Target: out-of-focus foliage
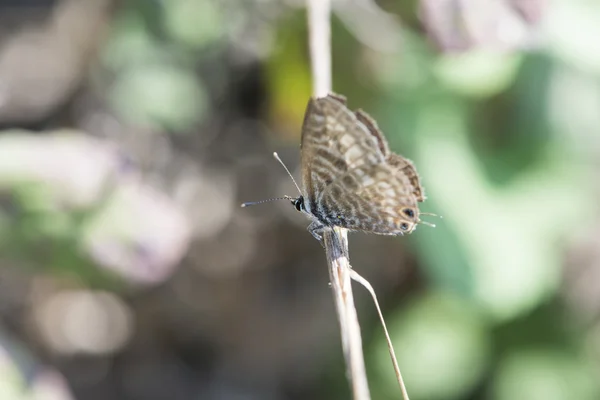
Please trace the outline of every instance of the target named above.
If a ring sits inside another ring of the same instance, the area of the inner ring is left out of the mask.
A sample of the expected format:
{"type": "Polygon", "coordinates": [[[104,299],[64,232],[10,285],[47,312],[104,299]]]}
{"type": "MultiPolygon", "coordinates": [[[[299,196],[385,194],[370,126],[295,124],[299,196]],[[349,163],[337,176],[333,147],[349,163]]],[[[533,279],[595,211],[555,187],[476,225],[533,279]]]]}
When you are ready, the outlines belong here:
{"type": "Polygon", "coordinates": [[[428,33],[444,51],[470,50],[479,47],[501,51],[535,47],[539,38],[537,25],[546,12],[548,0],[421,0],[420,8],[428,33]]]}
{"type": "Polygon", "coordinates": [[[142,1],[132,2],[116,17],[111,35],[104,52],[104,62],[108,68],[104,73],[114,74],[108,97],[115,110],[133,123],[180,132],[189,130],[193,125],[203,120],[207,111],[206,89],[200,76],[192,71],[198,58],[193,56],[202,51],[219,49],[219,40],[224,34],[219,7],[211,1],[187,0],[172,5],[147,3],[142,1]]]}
{"type": "Polygon", "coordinates": [[[97,269],[89,266],[90,261],[111,271],[133,281],[156,282],[164,279],[185,250],[189,234],[183,215],[162,195],[143,183],[140,176],[133,171],[125,172],[123,158],[116,149],[78,132],[57,132],[43,136],[36,136],[24,131],[5,131],[0,138],[0,187],[11,207],[5,210],[1,234],[3,252],[35,267],[63,270],[91,279],[90,284],[98,283],[101,276],[93,271],[97,269]]]}
{"type": "Polygon", "coordinates": [[[3,330],[0,334],[0,397],[4,400],[72,400],[73,398],[63,377],[54,369],[40,366],[23,346],[8,336],[3,330]]]}
{"type": "MultiPolygon", "coordinates": [[[[29,0],[28,7],[0,5],[0,331],[19,337],[19,345],[0,337],[0,399],[301,399],[348,399],[323,250],[305,230],[308,222],[285,201],[240,210],[238,203],[295,193],[294,184],[270,156],[276,149],[298,177],[300,127],[311,88],[306,20],[302,1],[278,0],[83,1],[79,0],[29,0]]],[[[420,209],[443,217],[421,216],[438,227],[420,226],[411,236],[394,238],[352,234],[350,250],[353,267],[370,280],[381,298],[411,400],[600,399],[600,221],[598,217],[600,138],[600,7],[592,1],[493,0],[335,1],[332,21],[334,90],[347,96],[350,107],[364,109],[377,119],[393,150],[415,161],[428,197],[420,209]]],[[[377,319],[366,297],[358,296],[373,398],[396,399],[400,396],[377,319]]]]}
{"type": "MultiPolygon", "coordinates": [[[[476,386],[489,366],[491,349],[488,327],[485,319],[468,303],[448,295],[439,293],[431,293],[427,297],[414,299],[405,311],[398,316],[391,328],[395,333],[394,340],[404,377],[412,385],[411,396],[416,398],[439,399],[453,399],[462,398],[476,386]]],[[[383,393],[375,393],[374,396],[393,398],[397,390],[397,382],[394,375],[389,369],[389,355],[386,348],[381,347],[377,356],[378,371],[385,383],[374,386],[383,393]]]]}

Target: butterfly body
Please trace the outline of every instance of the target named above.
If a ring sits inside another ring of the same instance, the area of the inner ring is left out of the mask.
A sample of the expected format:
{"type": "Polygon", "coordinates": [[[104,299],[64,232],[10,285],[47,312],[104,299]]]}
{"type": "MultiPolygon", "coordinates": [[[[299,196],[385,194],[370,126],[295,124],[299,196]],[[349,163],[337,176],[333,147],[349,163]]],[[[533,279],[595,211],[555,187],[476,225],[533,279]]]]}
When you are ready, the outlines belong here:
{"type": "Polygon", "coordinates": [[[418,203],[424,200],[423,190],[416,169],[410,161],[390,151],[386,140],[373,119],[361,110],[353,112],[347,108],[345,98],[334,93],[322,98],[311,98],[308,104],[302,129],[301,152],[302,176],[302,196],[291,200],[296,209],[308,215],[313,220],[308,229],[320,241],[323,229],[337,226],[351,230],[387,235],[410,233],[420,221],[418,203]]]}

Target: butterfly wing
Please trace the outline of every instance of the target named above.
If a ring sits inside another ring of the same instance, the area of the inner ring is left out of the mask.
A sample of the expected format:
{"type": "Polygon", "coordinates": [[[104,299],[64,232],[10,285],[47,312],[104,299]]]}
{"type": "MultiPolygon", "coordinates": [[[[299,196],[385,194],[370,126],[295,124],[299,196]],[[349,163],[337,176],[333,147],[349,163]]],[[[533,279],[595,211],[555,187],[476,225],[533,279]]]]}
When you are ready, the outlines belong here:
{"type": "Polygon", "coordinates": [[[391,165],[386,163],[367,165],[352,169],[326,188],[317,202],[321,214],[326,217],[328,223],[353,230],[360,230],[378,234],[391,235],[409,233],[418,222],[419,210],[417,204],[418,199],[414,194],[414,188],[411,183],[409,176],[403,172],[406,165],[391,165]]]}
{"type": "Polygon", "coordinates": [[[303,197],[309,202],[309,211],[328,226],[336,225],[349,229],[390,235],[410,232],[418,221],[419,212],[417,202],[424,199],[422,187],[414,165],[409,160],[390,152],[385,138],[372,118],[361,110],[352,113],[346,106],[344,97],[330,93],[327,97],[310,100],[306,111],[301,140],[302,156],[303,197]]]}
{"type": "Polygon", "coordinates": [[[377,124],[375,120],[362,110],[358,109],[354,113],[356,117],[368,130],[370,134],[374,137],[377,142],[379,148],[384,157],[387,157],[390,153],[387,141],[383,135],[377,124]]]}
{"type": "Polygon", "coordinates": [[[345,105],[345,98],[339,95],[331,94],[323,98],[311,98],[308,104],[302,129],[301,150],[302,177],[304,198],[313,204],[327,186],[352,169],[364,165],[372,165],[384,162],[387,152],[387,143],[382,135],[372,133],[377,131],[375,122],[362,111],[355,113],[351,112],[345,105]]]}
{"type": "Polygon", "coordinates": [[[390,166],[399,171],[407,177],[409,181],[412,188],[412,192],[418,202],[422,202],[425,200],[425,196],[424,189],[421,184],[419,176],[413,163],[409,160],[397,154],[391,153],[387,158],[387,162],[390,166]]]}

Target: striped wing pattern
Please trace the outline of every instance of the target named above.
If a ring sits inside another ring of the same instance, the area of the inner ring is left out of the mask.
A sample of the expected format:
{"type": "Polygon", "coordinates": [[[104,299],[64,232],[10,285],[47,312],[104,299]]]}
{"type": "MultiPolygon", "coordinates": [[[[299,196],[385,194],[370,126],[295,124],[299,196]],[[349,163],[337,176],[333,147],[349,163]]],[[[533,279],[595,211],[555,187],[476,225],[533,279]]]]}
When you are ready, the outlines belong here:
{"type": "Polygon", "coordinates": [[[417,202],[423,201],[424,197],[418,174],[410,161],[389,151],[387,142],[373,119],[361,110],[352,113],[345,105],[345,98],[339,95],[332,94],[322,98],[312,98],[309,102],[305,116],[301,140],[303,194],[306,205],[306,212],[325,226],[334,226],[380,234],[394,235],[411,232],[418,222],[419,212],[417,202]]]}

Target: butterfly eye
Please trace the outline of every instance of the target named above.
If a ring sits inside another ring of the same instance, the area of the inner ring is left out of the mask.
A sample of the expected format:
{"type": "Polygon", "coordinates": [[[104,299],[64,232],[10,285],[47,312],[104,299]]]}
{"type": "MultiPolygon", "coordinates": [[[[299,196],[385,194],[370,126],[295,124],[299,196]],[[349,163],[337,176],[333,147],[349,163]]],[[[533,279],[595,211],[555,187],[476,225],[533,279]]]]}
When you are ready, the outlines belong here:
{"type": "Polygon", "coordinates": [[[407,231],[409,227],[407,223],[403,223],[400,225],[400,229],[404,231],[407,231]]]}
{"type": "Polygon", "coordinates": [[[410,218],[414,218],[415,214],[413,210],[409,208],[404,208],[402,212],[408,217],[410,218]]]}

